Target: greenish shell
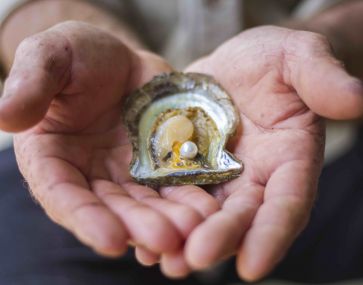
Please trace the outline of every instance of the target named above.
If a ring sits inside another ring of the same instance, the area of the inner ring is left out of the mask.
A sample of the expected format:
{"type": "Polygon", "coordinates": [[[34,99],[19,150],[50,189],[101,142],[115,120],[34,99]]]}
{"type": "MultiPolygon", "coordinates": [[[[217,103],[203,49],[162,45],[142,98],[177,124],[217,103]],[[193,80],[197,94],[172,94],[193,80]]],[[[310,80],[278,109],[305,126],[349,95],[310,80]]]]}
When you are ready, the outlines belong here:
{"type": "Polygon", "coordinates": [[[133,148],[133,157],[130,167],[130,173],[133,178],[140,183],[152,186],[158,186],[192,184],[216,184],[228,181],[239,176],[243,169],[243,164],[225,149],[228,139],[234,134],[239,123],[239,115],[229,95],[212,77],[203,74],[175,72],[156,76],[153,80],[131,94],[124,104],[123,116],[133,148]],[[188,116],[195,126],[194,140],[200,151],[195,161],[182,161],[180,168],[170,167],[155,154],[155,145],[154,136],[158,127],[165,119],[178,114],[188,116]]]}

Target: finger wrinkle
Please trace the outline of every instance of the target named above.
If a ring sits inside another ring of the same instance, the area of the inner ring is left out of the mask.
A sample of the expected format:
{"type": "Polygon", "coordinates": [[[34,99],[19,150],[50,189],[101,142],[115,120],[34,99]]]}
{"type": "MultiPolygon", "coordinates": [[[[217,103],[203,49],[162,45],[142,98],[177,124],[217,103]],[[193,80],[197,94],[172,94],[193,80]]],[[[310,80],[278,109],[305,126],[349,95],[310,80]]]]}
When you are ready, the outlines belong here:
{"type": "Polygon", "coordinates": [[[203,216],[198,212],[192,208],[189,207],[182,204],[178,204],[167,200],[164,200],[160,198],[151,197],[146,199],[140,200],[143,203],[158,211],[162,214],[169,218],[172,223],[176,226],[180,234],[185,238],[186,238],[193,228],[203,221],[203,216]]]}
{"type": "Polygon", "coordinates": [[[159,193],[152,188],[142,185],[138,184],[134,181],[128,181],[121,183],[121,185],[130,195],[133,194],[137,193],[139,197],[140,196],[149,195],[157,197],[159,197],[159,193]]]}
{"type": "Polygon", "coordinates": [[[194,209],[205,218],[216,212],[220,207],[220,206],[217,200],[207,192],[205,190],[195,186],[182,186],[178,187],[163,187],[160,191],[161,196],[172,201],[179,203],[184,204],[194,209]]]}
{"type": "Polygon", "coordinates": [[[41,186],[37,185],[33,187],[32,183],[30,185],[33,190],[32,191],[35,196],[40,203],[41,204],[45,207],[49,204],[49,201],[54,200],[49,197],[56,195],[55,194],[56,192],[60,192],[64,191],[65,188],[71,185],[74,185],[82,187],[84,185],[78,185],[75,183],[71,181],[67,182],[67,181],[60,182],[55,182],[49,185],[43,185],[41,186]]]}
{"type": "Polygon", "coordinates": [[[83,202],[74,207],[69,210],[69,216],[75,216],[79,214],[81,215],[83,211],[96,208],[106,208],[104,204],[103,204],[99,201],[90,201],[86,202],[83,202]]]}
{"type": "Polygon", "coordinates": [[[98,190],[97,189],[96,194],[100,199],[105,200],[109,200],[115,198],[130,198],[130,196],[126,193],[119,191],[121,192],[107,192],[107,190],[98,190]]]}

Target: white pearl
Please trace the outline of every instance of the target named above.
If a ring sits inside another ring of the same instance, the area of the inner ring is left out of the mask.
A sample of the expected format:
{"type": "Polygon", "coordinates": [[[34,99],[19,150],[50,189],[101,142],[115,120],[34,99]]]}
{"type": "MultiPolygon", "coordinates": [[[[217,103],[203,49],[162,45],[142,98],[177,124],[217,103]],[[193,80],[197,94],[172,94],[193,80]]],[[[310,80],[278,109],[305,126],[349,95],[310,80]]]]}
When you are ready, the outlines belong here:
{"type": "Polygon", "coordinates": [[[191,159],[195,158],[198,153],[198,148],[196,144],[194,142],[190,141],[187,141],[183,143],[180,149],[180,156],[183,158],[187,159],[191,159]]]}

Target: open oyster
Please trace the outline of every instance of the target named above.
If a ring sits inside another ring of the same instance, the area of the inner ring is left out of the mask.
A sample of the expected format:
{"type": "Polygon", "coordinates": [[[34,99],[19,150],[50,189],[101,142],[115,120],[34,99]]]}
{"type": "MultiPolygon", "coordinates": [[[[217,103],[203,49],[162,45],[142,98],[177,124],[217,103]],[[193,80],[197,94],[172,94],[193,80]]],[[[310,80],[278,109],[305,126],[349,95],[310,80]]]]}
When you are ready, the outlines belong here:
{"type": "Polygon", "coordinates": [[[235,130],[239,123],[239,116],[228,94],[211,77],[201,74],[175,72],[158,76],[128,97],[124,105],[124,120],[127,127],[133,148],[133,159],[130,166],[130,175],[140,183],[153,186],[191,184],[216,184],[235,178],[241,173],[243,166],[232,154],[225,150],[226,143],[235,130]]]}

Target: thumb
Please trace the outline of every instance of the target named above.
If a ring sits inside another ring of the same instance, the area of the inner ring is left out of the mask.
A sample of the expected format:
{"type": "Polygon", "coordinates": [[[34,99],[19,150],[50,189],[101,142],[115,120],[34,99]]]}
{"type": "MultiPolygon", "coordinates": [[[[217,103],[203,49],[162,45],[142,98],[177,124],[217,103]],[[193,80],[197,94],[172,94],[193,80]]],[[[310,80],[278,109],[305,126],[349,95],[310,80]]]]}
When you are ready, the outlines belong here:
{"type": "Polygon", "coordinates": [[[0,129],[9,132],[17,132],[25,130],[39,123],[45,116],[54,96],[61,92],[70,79],[72,56],[71,48],[69,43],[65,37],[58,33],[53,31],[47,31],[26,39],[20,44],[16,52],[13,66],[7,79],[4,86],[3,95],[0,101],[0,129]]]}
{"type": "MultiPolygon", "coordinates": [[[[355,119],[363,116],[363,86],[362,81],[348,74],[344,67],[333,55],[329,44],[325,38],[317,34],[309,33],[311,37],[305,37],[308,32],[300,32],[305,38],[300,41],[295,41],[303,44],[296,48],[294,52],[299,51],[300,55],[292,59],[287,59],[287,65],[290,75],[290,80],[292,85],[305,103],[312,111],[326,118],[339,120],[344,119],[355,119]]],[[[287,50],[285,54],[291,54],[292,51],[287,50]]],[[[295,48],[292,46],[286,49],[295,48]]]]}

